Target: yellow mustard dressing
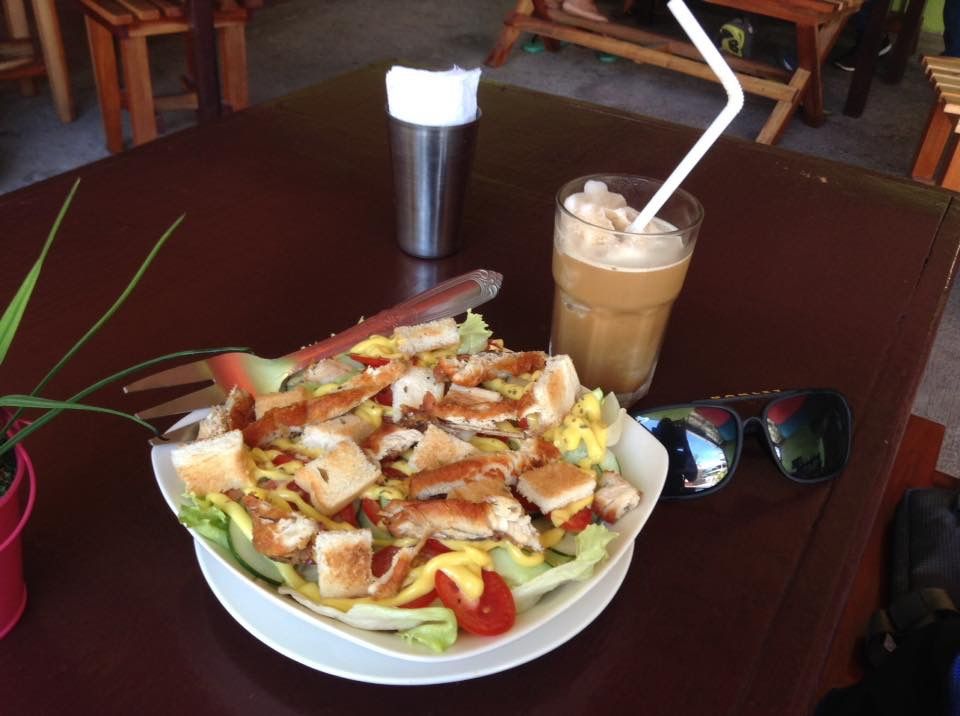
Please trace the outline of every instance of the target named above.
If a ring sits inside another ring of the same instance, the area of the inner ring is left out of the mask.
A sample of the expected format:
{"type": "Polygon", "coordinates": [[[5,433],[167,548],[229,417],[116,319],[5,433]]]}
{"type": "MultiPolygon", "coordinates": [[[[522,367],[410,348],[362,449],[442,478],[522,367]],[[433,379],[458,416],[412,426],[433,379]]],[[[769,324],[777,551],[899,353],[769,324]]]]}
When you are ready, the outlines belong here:
{"type": "Polygon", "coordinates": [[[571,517],[584,508],[590,506],[594,500],[592,495],[575,502],[565,507],[554,510],[550,513],[550,519],[553,524],[558,527],[568,521],[571,517]]]}
{"type": "Polygon", "coordinates": [[[394,339],[379,335],[373,335],[353,346],[348,352],[349,353],[371,357],[393,359],[403,357],[400,352],[394,339]]]}

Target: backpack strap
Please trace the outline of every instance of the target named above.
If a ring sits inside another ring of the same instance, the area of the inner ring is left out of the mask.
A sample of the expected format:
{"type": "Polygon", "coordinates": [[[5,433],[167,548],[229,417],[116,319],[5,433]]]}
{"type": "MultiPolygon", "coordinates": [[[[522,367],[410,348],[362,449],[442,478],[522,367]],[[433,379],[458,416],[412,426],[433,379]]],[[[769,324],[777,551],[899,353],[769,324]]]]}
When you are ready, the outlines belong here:
{"type": "Polygon", "coordinates": [[[929,587],[902,595],[895,600],[888,609],[876,612],[872,615],[869,623],[864,646],[866,659],[873,668],[878,668],[897,647],[898,640],[908,633],[924,627],[949,613],[959,612],[948,594],[944,589],[929,587]]]}

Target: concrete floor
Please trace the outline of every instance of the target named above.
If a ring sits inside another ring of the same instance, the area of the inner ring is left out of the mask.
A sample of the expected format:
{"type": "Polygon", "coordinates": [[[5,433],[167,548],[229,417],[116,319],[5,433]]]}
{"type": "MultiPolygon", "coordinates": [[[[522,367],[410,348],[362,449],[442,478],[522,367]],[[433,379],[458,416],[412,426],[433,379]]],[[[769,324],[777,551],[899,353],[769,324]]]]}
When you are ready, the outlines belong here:
{"type": "MultiPolygon", "coordinates": [[[[480,66],[496,38],[504,16],[515,0],[490,0],[479,4],[438,0],[323,0],[269,0],[248,28],[249,77],[252,103],[262,102],[386,57],[413,64],[480,66]]],[[[724,94],[718,85],[626,61],[602,64],[590,50],[570,46],[555,54],[529,54],[517,48],[503,68],[483,70],[486,78],[641,113],[692,126],[706,127],[723,104],[724,94]]],[[[58,122],[46,91],[32,98],[21,97],[12,83],[0,84],[0,194],[106,156],[79,4],[71,0],[58,2],[79,117],[67,126],[58,122]]],[[[779,145],[786,149],[823,157],[898,176],[908,175],[933,96],[914,56],[900,85],[892,86],[875,79],[864,116],[854,120],[841,114],[851,75],[829,67],[825,71],[825,105],[829,115],[825,126],[814,129],[794,119],[779,145]]],[[[955,391],[960,364],[960,286],[953,291],[914,411],[946,425],[949,430],[938,469],[960,476],[960,400],[955,391]]],[[[178,38],[155,38],[150,44],[155,87],[159,93],[178,91],[183,67],[183,47],[178,38]]],[[[790,27],[773,21],[758,23],[754,56],[772,59],[792,47],[790,27]]],[[[748,96],[745,107],[727,133],[753,139],[773,107],[770,101],[748,96]]],[[[712,35],[726,16],[694,0],[687,1],[712,35]]],[[[192,113],[164,115],[167,132],[193,124],[192,113]]],[[[923,35],[919,52],[938,55],[943,45],[937,36],[923,35]]],[[[655,17],[656,30],[671,31],[669,18],[655,17]]],[[[600,0],[599,6],[612,15],[618,8],[613,0],[600,0]]],[[[848,33],[837,47],[842,51],[852,42],[848,33]]]]}

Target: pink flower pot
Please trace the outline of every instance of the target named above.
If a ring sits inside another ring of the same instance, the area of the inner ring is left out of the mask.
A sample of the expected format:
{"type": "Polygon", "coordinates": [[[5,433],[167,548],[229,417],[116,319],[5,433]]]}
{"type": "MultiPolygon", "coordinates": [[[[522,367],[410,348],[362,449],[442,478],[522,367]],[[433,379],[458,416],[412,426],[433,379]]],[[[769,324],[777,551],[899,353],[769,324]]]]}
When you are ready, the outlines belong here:
{"type": "Polygon", "coordinates": [[[19,444],[14,447],[16,462],[14,479],[9,489],[0,499],[0,640],[18,623],[26,605],[27,593],[23,575],[21,535],[33,509],[36,496],[36,480],[33,466],[25,449],[19,444]]]}

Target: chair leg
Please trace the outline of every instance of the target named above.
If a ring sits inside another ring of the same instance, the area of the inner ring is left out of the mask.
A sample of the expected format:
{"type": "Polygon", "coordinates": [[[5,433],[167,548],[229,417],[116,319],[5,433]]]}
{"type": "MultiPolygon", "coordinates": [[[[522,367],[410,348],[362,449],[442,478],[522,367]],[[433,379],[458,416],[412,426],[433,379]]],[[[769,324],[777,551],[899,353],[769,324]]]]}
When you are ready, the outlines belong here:
{"type": "Polygon", "coordinates": [[[146,39],[145,37],[125,37],[120,39],[120,48],[123,65],[125,87],[128,107],[130,114],[133,133],[133,141],[134,147],[157,138],[157,129],[146,39]]]}
{"type": "Polygon", "coordinates": [[[815,127],[821,126],[825,120],[823,98],[823,88],[820,58],[820,33],[816,24],[798,24],[796,28],[798,66],[808,70],[810,74],[802,100],[804,120],[809,125],[815,127]]]}
{"type": "Polygon", "coordinates": [[[942,187],[955,191],[960,191],[960,141],[958,141],[950,159],[943,178],[941,182],[942,187]]]}
{"type": "Polygon", "coordinates": [[[109,30],[88,16],[84,16],[95,81],[106,141],[107,148],[112,154],[123,151],[123,144],[121,118],[121,98],[113,37],[109,30]]]}
{"type": "Polygon", "coordinates": [[[247,61],[244,24],[239,23],[234,25],[225,26],[218,29],[218,46],[220,57],[220,72],[224,102],[235,112],[249,106],[249,98],[247,76],[247,61]]]}
{"type": "MultiPolygon", "coordinates": [[[[27,15],[23,0],[0,0],[3,10],[7,34],[10,39],[30,39],[30,33],[27,15]]],[[[29,77],[19,80],[20,93],[24,96],[35,96],[37,92],[37,84],[35,78],[29,77]]]]}
{"type": "Polygon", "coordinates": [[[936,101],[931,112],[924,135],[915,160],[911,174],[912,178],[916,180],[933,182],[944,150],[950,137],[952,130],[950,117],[943,111],[943,105],[940,101],[936,101]]]}
{"type": "Polygon", "coordinates": [[[514,45],[519,38],[521,33],[519,29],[512,25],[511,20],[514,15],[524,15],[529,16],[533,14],[534,10],[533,0],[518,0],[516,7],[512,13],[504,20],[504,26],[495,45],[486,59],[485,64],[494,68],[502,66],[506,61],[514,45]]]}
{"type": "Polygon", "coordinates": [[[60,24],[55,5],[53,0],[33,0],[32,4],[45,65],[55,107],[60,120],[65,123],[73,121],[76,116],[75,107],[66,60],[60,24]]]}

